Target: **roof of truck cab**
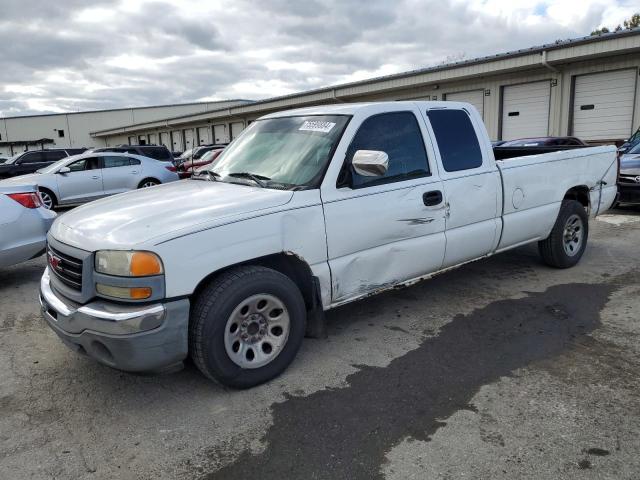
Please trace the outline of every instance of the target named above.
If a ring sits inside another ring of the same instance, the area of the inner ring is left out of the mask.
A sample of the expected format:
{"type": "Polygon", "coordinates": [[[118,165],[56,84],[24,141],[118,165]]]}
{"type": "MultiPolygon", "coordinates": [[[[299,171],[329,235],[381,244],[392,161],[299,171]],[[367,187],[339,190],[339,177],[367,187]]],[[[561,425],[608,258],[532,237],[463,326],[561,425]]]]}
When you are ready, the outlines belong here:
{"type": "Polygon", "coordinates": [[[317,115],[353,115],[358,112],[367,111],[374,111],[383,107],[394,106],[394,110],[400,110],[413,107],[417,104],[427,106],[430,108],[461,108],[468,107],[469,104],[461,102],[445,101],[414,101],[398,101],[376,102],[350,103],[331,104],[314,106],[276,112],[260,117],[262,119],[296,116],[317,115]]]}

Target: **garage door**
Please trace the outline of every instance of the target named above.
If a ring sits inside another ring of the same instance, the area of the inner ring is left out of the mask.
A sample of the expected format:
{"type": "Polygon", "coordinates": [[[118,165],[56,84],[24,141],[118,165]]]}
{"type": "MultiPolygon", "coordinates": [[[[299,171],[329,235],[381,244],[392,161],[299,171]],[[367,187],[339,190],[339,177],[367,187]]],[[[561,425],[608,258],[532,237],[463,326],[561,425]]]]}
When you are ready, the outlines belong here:
{"type": "Polygon", "coordinates": [[[229,138],[228,138],[226,125],[222,124],[217,124],[219,125],[214,125],[214,143],[218,144],[227,143],[229,142],[229,138]]]}
{"type": "Polygon", "coordinates": [[[137,141],[135,136],[129,136],[128,139],[129,145],[133,145],[137,144],[137,141]]]}
{"type": "Polygon", "coordinates": [[[210,136],[210,128],[208,127],[199,127],[198,130],[198,139],[199,145],[209,144],[211,143],[210,136]]]}
{"type": "Polygon", "coordinates": [[[172,148],[169,133],[167,132],[161,132],[160,135],[160,144],[165,146],[166,147],[170,150],[172,150],[172,148]]]}
{"type": "Polygon", "coordinates": [[[244,122],[233,122],[235,123],[231,123],[231,140],[235,139],[242,131],[244,128],[244,122]]]}
{"type": "Polygon", "coordinates": [[[446,94],[446,100],[451,101],[466,102],[472,104],[479,112],[481,117],[483,118],[484,106],[484,90],[474,90],[472,91],[449,93],[446,94]]]}
{"type": "Polygon", "coordinates": [[[518,85],[508,86],[503,87],[503,96],[502,131],[501,140],[508,140],[531,137],[547,136],[549,123],[550,85],[549,80],[518,85]]]}
{"type": "Polygon", "coordinates": [[[174,151],[180,152],[184,151],[182,137],[182,133],[180,130],[176,130],[171,132],[172,143],[172,147],[171,150],[174,151]]]}
{"type": "Polygon", "coordinates": [[[157,134],[155,133],[153,133],[148,135],[149,144],[156,145],[157,143],[157,134]]]}
{"type": "Polygon", "coordinates": [[[574,86],[573,121],[573,135],[586,140],[624,139],[630,135],[632,127],[634,102],[636,85],[636,69],[608,72],[577,76],[574,86]]]}
{"type": "Polygon", "coordinates": [[[194,130],[190,129],[189,129],[184,130],[185,147],[185,151],[191,149],[194,145],[194,130]]]}

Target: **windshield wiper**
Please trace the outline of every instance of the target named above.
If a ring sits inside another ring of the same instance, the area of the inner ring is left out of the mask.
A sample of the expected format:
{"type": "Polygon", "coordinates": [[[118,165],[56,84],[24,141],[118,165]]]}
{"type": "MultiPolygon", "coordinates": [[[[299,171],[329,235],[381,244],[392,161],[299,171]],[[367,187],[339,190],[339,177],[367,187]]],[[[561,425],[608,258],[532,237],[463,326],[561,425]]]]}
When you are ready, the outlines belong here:
{"type": "Polygon", "coordinates": [[[205,170],[209,181],[217,181],[217,178],[221,177],[219,176],[221,175],[211,170],[205,170]]]}
{"type": "Polygon", "coordinates": [[[247,178],[254,181],[258,185],[262,188],[266,188],[266,184],[263,182],[271,179],[265,176],[249,173],[251,172],[236,172],[234,173],[230,173],[227,175],[231,177],[242,178],[247,178]]]}

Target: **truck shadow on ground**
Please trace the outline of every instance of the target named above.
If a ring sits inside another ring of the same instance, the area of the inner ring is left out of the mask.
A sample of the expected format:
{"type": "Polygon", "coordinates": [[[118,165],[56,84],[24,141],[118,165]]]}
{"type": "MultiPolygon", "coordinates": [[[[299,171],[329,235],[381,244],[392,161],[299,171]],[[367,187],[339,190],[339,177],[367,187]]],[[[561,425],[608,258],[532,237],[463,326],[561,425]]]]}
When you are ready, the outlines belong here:
{"type": "Polygon", "coordinates": [[[364,479],[383,478],[380,469],[387,451],[407,437],[427,441],[447,418],[460,409],[473,409],[469,402],[481,387],[532,363],[559,355],[600,325],[599,314],[614,288],[611,284],[568,284],[554,286],[541,293],[531,293],[523,298],[496,301],[465,316],[459,315],[442,327],[438,335],[424,340],[419,347],[394,360],[386,367],[359,366],[359,371],[347,377],[348,387],[317,391],[305,397],[291,397],[273,406],[273,423],[262,440],[267,446],[263,452],[254,455],[247,449],[232,463],[208,475],[209,479],[248,478],[258,475],[263,479],[300,478],[339,478],[364,479]],[[282,461],[283,451],[291,461],[282,461]]]}

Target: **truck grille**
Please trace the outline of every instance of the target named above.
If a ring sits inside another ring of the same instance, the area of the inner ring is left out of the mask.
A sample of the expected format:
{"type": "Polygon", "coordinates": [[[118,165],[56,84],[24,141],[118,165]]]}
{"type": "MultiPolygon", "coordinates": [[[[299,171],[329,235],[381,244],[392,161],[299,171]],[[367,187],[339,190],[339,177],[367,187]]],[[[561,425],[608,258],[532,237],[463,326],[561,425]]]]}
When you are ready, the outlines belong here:
{"type": "Polygon", "coordinates": [[[64,254],[53,248],[49,244],[47,251],[47,258],[50,271],[65,285],[77,291],[82,291],[82,278],[83,264],[82,260],[78,259],[66,254],[64,254]]]}

